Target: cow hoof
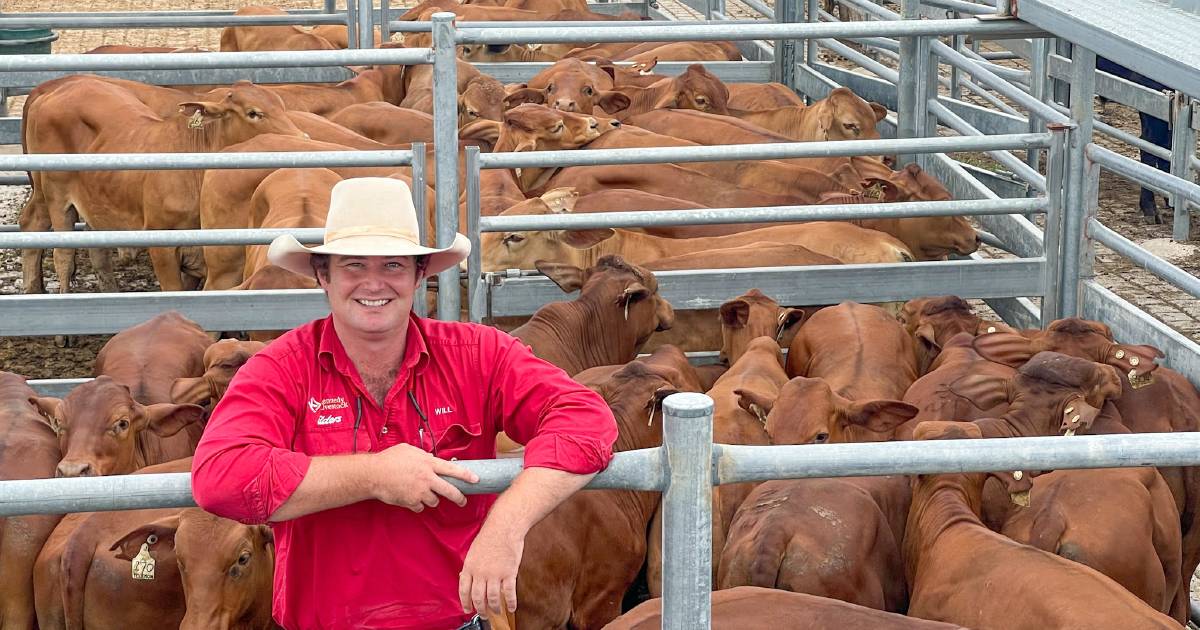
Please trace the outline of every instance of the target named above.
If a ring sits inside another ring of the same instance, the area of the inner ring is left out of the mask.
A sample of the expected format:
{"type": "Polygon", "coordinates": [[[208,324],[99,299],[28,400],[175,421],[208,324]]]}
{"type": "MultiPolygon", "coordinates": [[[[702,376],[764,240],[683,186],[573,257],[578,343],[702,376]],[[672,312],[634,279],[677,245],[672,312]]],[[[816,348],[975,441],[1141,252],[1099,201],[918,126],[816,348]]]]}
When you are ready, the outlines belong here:
{"type": "Polygon", "coordinates": [[[74,346],[74,339],[72,336],[62,335],[58,335],[54,337],[54,343],[57,348],[69,348],[74,346]]]}
{"type": "Polygon", "coordinates": [[[1159,225],[1163,224],[1163,219],[1160,214],[1156,212],[1157,213],[1151,214],[1143,215],[1143,220],[1144,224],[1149,225],[1159,225]]]}

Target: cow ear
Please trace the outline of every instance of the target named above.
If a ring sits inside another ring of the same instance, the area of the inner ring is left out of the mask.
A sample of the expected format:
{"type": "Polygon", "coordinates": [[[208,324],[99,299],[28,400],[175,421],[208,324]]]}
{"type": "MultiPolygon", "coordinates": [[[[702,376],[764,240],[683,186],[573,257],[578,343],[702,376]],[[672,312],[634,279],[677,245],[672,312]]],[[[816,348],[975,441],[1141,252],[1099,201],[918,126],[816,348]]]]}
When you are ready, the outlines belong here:
{"type": "Polygon", "coordinates": [[[189,126],[201,126],[206,119],[210,120],[222,117],[227,113],[227,107],[221,103],[211,102],[184,102],[179,104],[180,111],[184,116],[189,118],[189,126]]]}
{"type": "Polygon", "coordinates": [[[833,109],[828,104],[824,107],[820,108],[817,117],[816,125],[819,136],[821,140],[829,140],[828,134],[833,124],[833,109]]]}
{"type": "Polygon", "coordinates": [[[1016,331],[1008,325],[1001,322],[994,322],[985,320],[981,320],[975,332],[975,336],[997,333],[999,332],[1003,333],[1016,334],[1016,331]]]}
{"type": "Polygon", "coordinates": [[[61,411],[62,399],[51,397],[43,397],[31,396],[28,400],[31,405],[36,409],[42,418],[54,431],[58,435],[62,430],[59,420],[59,412],[61,411]]]}
{"type": "Polygon", "coordinates": [[[586,249],[594,246],[614,236],[616,232],[610,228],[596,228],[598,229],[576,230],[568,230],[564,231],[562,241],[569,246],[579,249],[586,249]]]}
{"type": "Polygon", "coordinates": [[[719,315],[722,325],[726,327],[735,329],[744,327],[748,320],[750,306],[745,300],[735,299],[722,304],[719,309],[719,315]]]}
{"type": "Polygon", "coordinates": [[[596,102],[605,112],[612,114],[626,109],[631,105],[631,101],[630,97],[623,93],[618,91],[601,91],[596,102]]]}
{"type": "Polygon", "coordinates": [[[865,192],[869,189],[876,188],[879,192],[880,199],[885,202],[890,203],[902,200],[902,191],[898,185],[892,180],[881,178],[872,177],[862,180],[859,184],[865,192]]]}
{"type": "Polygon", "coordinates": [[[802,323],[807,315],[803,309],[785,308],[779,316],[777,330],[777,338],[782,336],[783,332],[802,323]]]}
{"type": "Polygon", "coordinates": [[[203,407],[193,404],[158,403],[141,407],[147,422],[146,427],[161,437],[170,437],[192,423],[202,421],[204,413],[203,407]]]}
{"type": "Polygon", "coordinates": [[[651,295],[651,291],[641,283],[635,282],[625,288],[621,295],[617,300],[618,306],[624,306],[646,298],[651,295]]]}
{"type": "Polygon", "coordinates": [[[1108,365],[1092,363],[1096,375],[1092,378],[1093,384],[1085,394],[1087,402],[1096,407],[1102,407],[1106,400],[1119,400],[1122,396],[1124,391],[1122,375],[1118,368],[1108,365]]]}
{"type": "Polygon", "coordinates": [[[979,426],[971,422],[937,421],[923,421],[914,428],[913,439],[918,440],[961,439],[978,439],[983,437],[979,426]]]}
{"type": "Polygon", "coordinates": [[[776,396],[752,389],[748,388],[740,388],[733,391],[734,395],[738,397],[738,403],[741,408],[755,416],[765,424],[765,418],[771,411],[776,400],[776,396]]]}
{"type": "Polygon", "coordinates": [[[180,514],[174,514],[142,525],[124,535],[111,545],[109,551],[116,551],[115,557],[124,560],[132,560],[140,551],[142,544],[148,544],[151,551],[157,550],[168,544],[174,546],[175,535],[179,526],[180,514]]]}
{"type": "Polygon", "coordinates": [[[1020,367],[1035,354],[1033,341],[1020,335],[1008,333],[996,333],[977,337],[972,343],[973,349],[982,357],[990,361],[1003,364],[1015,368],[1020,367]]]}
{"type": "Polygon", "coordinates": [[[500,122],[492,120],[481,119],[473,121],[462,127],[459,131],[459,138],[465,140],[478,140],[486,142],[494,146],[497,143],[500,131],[500,122]]]}
{"type": "Polygon", "coordinates": [[[539,260],[534,262],[536,269],[551,280],[565,292],[569,293],[579,290],[583,285],[584,271],[578,267],[564,263],[543,260],[539,260]]]}
{"type": "Polygon", "coordinates": [[[515,89],[504,97],[504,109],[507,110],[522,104],[530,103],[535,104],[545,104],[546,95],[544,90],[526,87],[515,89]]]}
{"type": "Polygon", "coordinates": [[[186,377],[175,379],[170,390],[170,398],[173,403],[180,404],[198,404],[210,398],[210,391],[207,381],[202,377],[186,377]]]}
{"type": "Polygon", "coordinates": [[[1137,376],[1143,376],[1153,371],[1159,367],[1155,360],[1165,356],[1160,350],[1152,346],[1144,345],[1113,344],[1106,353],[1103,362],[1117,369],[1126,374],[1132,372],[1137,376]]]}
{"type": "Polygon", "coordinates": [[[275,543],[275,539],[273,529],[267,525],[259,525],[254,527],[256,527],[262,539],[264,546],[273,546],[275,543]]]}
{"type": "Polygon", "coordinates": [[[888,115],[888,109],[881,104],[876,102],[870,102],[869,105],[875,116],[875,120],[877,123],[883,120],[888,115]]]}
{"type": "Polygon", "coordinates": [[[940,351],[941,347],[936,340],[936,334],[932,325],[928,322],[924,322],[914,330],[914,335],[919,342],[928,349],[940,351]]]}
{"type": "Polygon", "coordinates": [[[540,198],[554,214],[560,213],[573,212],[577,201],[580,195],[578,191],[575,187],[562,187],[552,189],[540,195],[540,198]]]}
{"type": "Polygon", "coordinates": [[[658,62],[658,57],[653,57],[648,61],[639,62],[632,65],[628,68],[640,75],[644,75],[651,74],[658,62]]]}
{"type": "Polygon", "coordinates": [[[899,400],[880,399],[865,401],[853,401],[842,410],[842,417],[849,423],[877,433],[887,433],[893,431],[906,421],[916,416],[920,412],[917,407],[899,400]]]}
{"type": "Polygon", "coordinates": [[[965,399],[978,409],[986,411],[1011,400],[1009,384],[1009,378],[981,375],[966,375],[952,382],[949,387],[950,391],[954,394],[965,399]]]}

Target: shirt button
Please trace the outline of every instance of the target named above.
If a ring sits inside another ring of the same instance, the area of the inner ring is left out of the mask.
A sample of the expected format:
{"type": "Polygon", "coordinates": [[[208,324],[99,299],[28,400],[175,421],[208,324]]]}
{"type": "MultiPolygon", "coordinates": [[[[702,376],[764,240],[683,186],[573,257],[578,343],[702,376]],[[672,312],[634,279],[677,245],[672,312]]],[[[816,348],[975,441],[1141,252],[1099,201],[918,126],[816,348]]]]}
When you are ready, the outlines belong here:
{"type": "Polygon", "coordinates": [[[381,429],[381,433],[383,434],[387,434],[388,433],[388,429],[386,426],[381,429]]]}

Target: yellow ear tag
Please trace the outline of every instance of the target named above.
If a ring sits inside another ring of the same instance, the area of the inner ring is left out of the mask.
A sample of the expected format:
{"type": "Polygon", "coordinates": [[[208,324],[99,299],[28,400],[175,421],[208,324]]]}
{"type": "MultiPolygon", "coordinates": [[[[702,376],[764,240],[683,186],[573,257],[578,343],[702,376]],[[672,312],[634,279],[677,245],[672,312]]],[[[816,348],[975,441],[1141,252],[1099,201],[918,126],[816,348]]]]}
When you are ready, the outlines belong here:
{"type": "Polygon", "coordinates": [[[134,580],[155,580],[155,561],[149,552],[149,544],[157,541],[157,537],[152,535],[147,542],[142,544],[139,553],[132,559],[131,570],[131,575],[134,580]]]}
{"type": "Polygon", "coordinates": [[[188,120],[187,126],[191,129],[199,129],[203,127],[203,111],[197,110],[188,120]]]}

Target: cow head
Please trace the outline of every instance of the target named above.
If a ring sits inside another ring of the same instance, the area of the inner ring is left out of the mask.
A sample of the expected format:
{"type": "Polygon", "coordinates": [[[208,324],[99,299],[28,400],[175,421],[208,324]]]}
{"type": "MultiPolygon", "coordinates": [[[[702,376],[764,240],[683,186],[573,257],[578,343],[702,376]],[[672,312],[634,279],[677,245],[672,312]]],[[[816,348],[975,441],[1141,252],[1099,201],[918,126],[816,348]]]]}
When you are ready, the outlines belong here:
{"type": "Polygon", "coordinates": [[[757,289],[752,289],[746,293],[722,304],[719,310],[722,334],[722,348],[719,356],[722,363],[732,365],[745,353],[751,341],[763,336],[774,338],[779,346],[788,345],[806,316],[803,310],[783,307],[757,289]]]}
{"type": "Polygon", "coordinates": [[[211,345],[204,351],[204,373],[198,377],[182,378],[176,379],[171,389],[171,398],[174,403],[204,405],[208,410],[215,406],[223,396],[236,372],[246,363],[251,356],[263,348],[266,344],[256,341],[242,341],[234,339],[225,339],[211,345]]]}
{"type": "Polygon", "coordinates": [[[36,397],[31,399],[58,436],[63,457],[56,471],[56,477],[100,476],[129,473],[146,463],[139,458],[139,442],[146,430],[160,437],[170,437],[190,424],[202,420],[204,410],[197,405],[166,403],[143,405],[133,399],[128,388],[105,374],[74,388],[65,398],[36,397]]]}
{"type": "Polygon", "coordinates": [[[532,104],[523,104],[504,112],[500,134],[495,151],[531,151],[576,149],[609,131],[619,128],[621,123],[615,119],[589,115],[575,114],[551,109],[542,105],[532,104]]]}
{"type": "MultiPolygon", "coordinates": [[[[561,262],[579,266],[585,266],[585,251],[618,234],[615,230],[608,228],[597,229],[492,232],[481,234],[482,260],[484,272],[508,269],[531,269],[536,261],[541,260],[561,262]]],[[[532,204],[519,204],[504,211],[500,216],[527,214],[531,215],[569,213],[570,207],[552,208],[539,199],[532,204]]]]}
{"type": "Polygon", "coordinates": [[[1031,331],[1029,337],[1016,334],[1004,334],[990,335],[976,340],[974,347],[984,358],[1016,368],[1039,352],[1052,351],[1109,365],[1118,370],[1127,381],[1131,376],[1136,383],[1144,382],[1158,366],[1155,360],[1164,356],[1161,351],[1152,346],[1115,343],[1110,329],[1102,323],[1078,318],[1067,318],[1053,321],[1044,331],[1031,331]]]}
{"type": "Polygon", "coordinates": [[[621,93],[612,91],[613,86],[612,79],[607,73],[591,64],[572,58],[558,60],[554,65],[531,78],[527,88],[543,91],[542,101],[551,108],[563,111],[591,114],[597,105],[607,112],[614,112],[628,107],[628,97],[621,93]]]}
{"type": "Polygon", "coordinates": [[[245,525],[209,514],[197,509],[186,509],[177,514],[147,523],[125,534],[109,547],[119,559],[133,560],[144,543],[153,551],[156,547],[173,548],[188,608],[179,628],[187,630],[240,627],[267,627],[270,623],[274,561],[274,538],[270,527],[259,525],[245,525]]]}
{"type": "Polygon", "coordinates": [[[896,428],[916,415],[919,410],[914,406],[902,401],[885,399],[856,401],[847,399],[834,392],[823,378],[796,377],[784,385],[766,418],[766,428],[773,444],[815,444],[889,440],[896,428]]]}
{"type": "Polygon", "coordinates": [[[913,299],[905,303],[898,318],[916,342],[920,372],[924,374],[949,340],[959,333],[968,333],[973,337],[978,335],[999,332],[1014,332],[1008,325],[983,320],[977,316],[967,302],[956,295],[913,299]]]}
{"type": "MultiPolygon", "coordinates": [[[[724,115],[728,114],[729,89],[722,81],[699,64],[692,64],[685,71],[677,77],[662,79],[672,87],[665,94],[664,98],[655,103],[654,109],[676,108],[681,109],[691,109],[708,113],[724,115]]],[[[651,87],[658,87],[661,83],[656,83],[651,87]]]]}
{"type": "MultiPolygon", "coordinates": [[[[963,474],[919,475],[914,482],[913,509],[909,517],[910,525],[923,511],[928,497],[942,485],[931,483],[935,477],[961,485],[964,491],[958,495],[966,498],[968,508],[978,516],[981,510],[983,484],[988,477],[993,477],[1002,483],[1014,504],[1029,506],[1029,494],[1033,486],[1032,479],[1038,472],[1011,471],[963,474]]],[[[914,440],[958,440],[1003,437],[992,432],[994,425],[973,422],[923,421],[914,428],[914,440]]]]}
{"type": "Polygon", "coordinates": [[[505,92],[503,84],[491,77],[483,75],[467,83],[458,98],[459,128],[461,129],[478,120],[486,120],[501,121],[504,110],[505,92]]]}
{"type": "Polygon", "coordinates": [[[812,106],[812,114],[817,116],[817,129],[819,137],[826,140],[856,140],[879,139],[880,135],[875,125],[887,115],[887,109],[877,103],[868,103],[846,88],[836,88],[826,98],[812,106]]]}
{"type": "Polygon", "coordinates": [[[670,329],[674,322],[674,311],[670,304],[659,295],[657,280],[652,273],[615,255],[600,257],[595,265],[585,270],[571,265],[540,260],[536,262],[536,268],[566,292],[581,291],[577,302],[586,303],[594,321],[601,330],[618,330],[632,334],[636,351],[654,332],[670,329]]]}
{"type": "Polygon", "coordinates": [[[218,101],[186,102],[179,104],[181,115],[187,119],[186,128],[203,132],[213,139],[216,149],[246,141],[260,134],[278,134],[303,138],[307,137],[287,115],[287,110],[281,98],[272,92],[243,80],[224,90],[215,90],[209,94],[224,94],[218,101]]]}
{"type": "MultiPolygon", "coordinates": [[[[964,376],[950,385],[951,392],[971,402],[975,407],[986,410],[1008,401],[1009,407],[1004,417],[1017,436],[1055,435],[1065,431],[1072,433],[1089,429],[1107,400],[1117,400],[1122,394],[1121,377],[1113,367],[1054,352],[1040,352],[1020,366],[1015,377],[1010,379],[977,375],[964,376]]],[[[993,335],[977,338],[977,347],[980,340],[990,340],[993,335]]]]}

